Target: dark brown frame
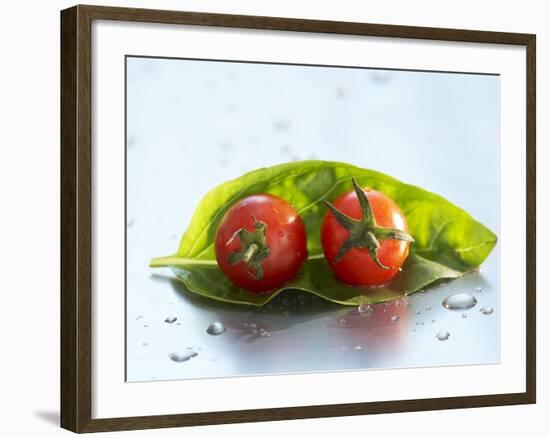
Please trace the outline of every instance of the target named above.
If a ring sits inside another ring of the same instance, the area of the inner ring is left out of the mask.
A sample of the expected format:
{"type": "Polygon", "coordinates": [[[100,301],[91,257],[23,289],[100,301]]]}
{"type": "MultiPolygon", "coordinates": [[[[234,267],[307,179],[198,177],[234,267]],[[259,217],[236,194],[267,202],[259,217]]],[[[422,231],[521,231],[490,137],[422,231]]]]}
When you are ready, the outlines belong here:
{"type": "Polygon", "coordinates": [[[282,18],[89,6],[80,5],[61,11],[61,426],[75,432],[89,432],[264,421],[447,409],[536,403],[536,146],[535,112],[536,108],[536,35],[525,34],[327,21],[282,18]],[[91,253],[92,242],[91,205],[92,155],[91,150],[91,20],[112,20],[306,32],[516,45],[525,46],[527,55],[526,70],[527,77],[526,98],[527,203],[526,216],[527,221],[526,246],[527,253],[526,392],[503,394],[298,407],[119,418],[91,419],[92,362],[91,253]]]}

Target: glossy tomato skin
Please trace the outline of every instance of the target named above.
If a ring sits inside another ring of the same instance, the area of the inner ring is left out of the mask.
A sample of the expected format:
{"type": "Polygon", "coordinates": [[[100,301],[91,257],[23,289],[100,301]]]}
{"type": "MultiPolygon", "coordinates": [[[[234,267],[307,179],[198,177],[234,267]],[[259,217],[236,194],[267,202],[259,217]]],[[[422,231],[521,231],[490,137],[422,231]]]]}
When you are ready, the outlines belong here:
{"type": "Polygon", "coordinates": [[[305,226],[301,218],[291,204],[276,196],[268,194],[257,194],[245,198],[237,202],[228,210],[218,226],[215,243],[216,258],[219,266],[226,276],[237,286],[253,293],[266,293],[278,288],[295,277],[307,256],[307,242],[305,226]],[[235,232],[243,228],[253,233],[255,220],[260,221],[266,224],[266,242],[269,249],[269,255],[262,261],[263,273],[263,278],[257,280],[244,263],[229,264],[228,259],[232,253],[242,249],[241,241],[237,239],[230,240],[235,232]]]}
{"type": "MultiPolygon", "coordinates": [[[[339,262],[333,262],[340,248],[349,236],[348,231],[338,223],[329,211],[324,217],[321,227],[321,241],[325,257],[337,277],[343,282],[350,285],[372,287],[386,285],[396,276],[408,255],[409,251],[409,243],[401,240],[381,240],[378,252],[379,261],[391,269],[385,270],[377,266],[366,249],[358,248],[351,248],[339,262]]],[[[370,203],[377,226],[395,228],[407,232],[407,225],[403,214],[395,202],[383,193],[368,189],[363,189],[370,203]]],[[[338,210],[355,219],[360,219],[362,214],[356,192],[352,191],[343,194],[332,203],[338,210]]]]}

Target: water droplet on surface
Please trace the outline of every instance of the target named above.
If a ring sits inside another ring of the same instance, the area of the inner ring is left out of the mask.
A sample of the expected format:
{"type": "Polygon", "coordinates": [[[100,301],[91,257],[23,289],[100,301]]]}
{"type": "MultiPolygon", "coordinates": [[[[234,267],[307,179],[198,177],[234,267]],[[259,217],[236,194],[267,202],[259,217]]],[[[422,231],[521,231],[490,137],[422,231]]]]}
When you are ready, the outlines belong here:
{"type": "Polygon", "coordinates": [[[462,313],[461,316],[461,318],[465,319],[466,317],[467,319],[467,314],[466,313],[462,313]]]}
{"type": "Polygon", "coordinates": [[[198,353],[194,351],[186,351],[184,352],[175,352],[171,353],[168,355],[171,360],[179,363],[187,361],[192,358],[197,357],[198,353]]]}
{"type": "Polygon", "coordinates": [[[441,331],[436,334],[436,338],[441,341],[445,341],[449,339],[450,335],[448,332],[444,331],[441,331]]]}
{"type": "Polygon", "coordinates": [[[391,321],[394,322],[399,322],[400,318],[398,315],[395,315],[391,317],[391,321]]]}
{"type": "Polygon", "coordinates": [[[356,345],[354,348],[355,351],[362,351],[363,349],[364,348],[360,345],[356,345]]]}
{"type": "Polygon", "coordinates": [[[489,315],[493,313],[494,311],[495,310],[491,307],[487,306],[483,306],[480,310],[481,313],[485,315],[489,315]]]}
{"type": "Polygon", "coordinates": [[[446,309],[453,310],[460,310],[469,309],[473,307],[477,304],[477,299],[471,295],[467,293],[459,293],[447,297],[443,300],[442,304],[446,309]]]}
{"type": "Polygon", "coordinates": [[[213,322],[213,323],[209,325],[206,331],[208,334],[213,335],[219,335],[225,332],[225,326],[220,322],[213,322]]]}
{"type": "Polygon", "coordinates": [[[481,287],[477,287],[476,286],[475,291],[479,293],[480,292],[482,292],[482,288],[481,287]]]}
{"type": "Polygon", "coordinates": [[[169,324],[170,324],[174,323],[177,319],[177,317],[173,316],[168,316],[164,321],[169,324]]]}

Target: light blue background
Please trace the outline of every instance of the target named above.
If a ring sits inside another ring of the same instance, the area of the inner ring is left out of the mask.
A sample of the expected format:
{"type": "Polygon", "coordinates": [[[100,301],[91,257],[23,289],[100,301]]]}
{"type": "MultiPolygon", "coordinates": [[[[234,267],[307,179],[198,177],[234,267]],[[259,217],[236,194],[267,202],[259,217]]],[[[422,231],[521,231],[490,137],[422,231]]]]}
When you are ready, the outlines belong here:
{"type": "Polygon", "coordinates": [[[170,271],[152,271],[147,265],[151,257],[173,253],[198,201],[211,187],[255,168],[293,160],[318,159],[345,161],[364,167],[375,169],[443,195],[499,234],[499,76],[198,61],[139,58],[127,58],[127,269],[128,326],[127,337],[128,380],[144,380],[347,369],[486,363],[498,361],[498,246],[485,264],[482,271],[416,299],[408,319],[386,329],[404,331],[408,339],[390,352],[375,355],[367,337],[360,356],[352,349],[362,341],[359,334],[372,329],[360,324],[360,332],[334,332],[333,322],[347,316],[351,309],[323,306],[304,312],[292,308],[276,313],[261,313],[189,298],[181,286],[167,280],[170,271]],[[483,287],[475,313],[464,319],[441,308],[440,301],[453,290],[473,292],[478,285],[483,287]],[[236,327],[250,319],[276,329],[270,338],[244,342],[236,327]],[[167,359],[169,352],[201,347],[198,357],[179,365],[167,359]],[[217,339],[205,334],[206,325],[217,318],[233,328],[217,339]],[[303,354],[282,354],[281,361],[263,360],[275,351],[283,352],[290,339],[303,354]],[[439,329],[453,330],[451,339],[443,344],[433,339],[439,329]],[[497,310],[492,316],[480,315],[477,309],[487,303],[497,310]],[[179,327],[162,322],[168,314],[179,315],[179,327]],[[433,307],[421,322],[412,311],[433,307]]]}

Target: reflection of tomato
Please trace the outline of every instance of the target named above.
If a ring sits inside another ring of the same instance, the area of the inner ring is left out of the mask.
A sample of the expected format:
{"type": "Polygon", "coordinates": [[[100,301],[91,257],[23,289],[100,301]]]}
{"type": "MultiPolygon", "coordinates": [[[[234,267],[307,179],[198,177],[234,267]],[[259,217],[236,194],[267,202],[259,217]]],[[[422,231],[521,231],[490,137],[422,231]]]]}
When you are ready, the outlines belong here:
{"type": "Polygon", "coordinates": [[[410,328],[409,322],[410,316],[410,307],[404,304],[403,300],[394,300],[386,303],[372,304],[370,312],[362,314],[356,309],[341,314],[336,317],[332,327],[342,330],[343,342],[349,345],[361,345],[373,352],[374,345],[379,341],[386,347],[390,349],[397,347],[406,338],[410,328]]]}
{"type": "Polygon", "coordinates": [[[326,203],[330,211],[324,217],[321,228],[321,241],[326,259],[338,278],[347,284],[361,286],[378,286],[386,284],[392,280],[399,271],[409,253],[409,242],[414,240],[406,233],[407,225],[401,210],[392,199],[380,192],[368,189],[362,189],[353,181],[355,190],[344,194],[337,198],[333,204],[326,203]]]}
{"type": "Polygon", "coordinates": [[[216,258],[219,266],[224,273],[235,285],[254,293],[268,292],[281,286],[295,277],[307,256],[306,235],[304,224],[297,212],[289,203],[278,197],[267,194],[260,194],[247,197],[237,202],[228,210],[218,226],[215,243],[216,258]]]}

